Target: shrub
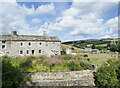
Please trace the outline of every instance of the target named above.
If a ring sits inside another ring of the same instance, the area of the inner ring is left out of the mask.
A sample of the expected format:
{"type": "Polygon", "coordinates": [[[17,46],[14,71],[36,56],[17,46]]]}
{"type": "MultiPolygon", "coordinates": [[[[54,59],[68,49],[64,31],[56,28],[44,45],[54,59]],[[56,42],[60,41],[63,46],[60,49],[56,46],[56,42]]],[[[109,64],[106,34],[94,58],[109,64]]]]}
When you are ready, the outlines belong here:
{"type": "Polygon", "coordinates": [[[74,58],[70,55],[65,55],[64,60],[68,60],[74,58]]]}
{"type": "Polygon", "coordinates": [[[53,71],[57,72],[66,71],[70,71],[68,67],[63,65],[56,65],[51,68],[51,72],[55,72],[53,71]]]}
{"type": "MultiPolygon", "coordinates": [[[[2,59],[2,87],[4,87],[8,88],[9,85],[9,88],[14,86],[18,86],[24,82],[24,80],[25,76],[20,73],[20,69],[16,67],[12,66],[12,63],[11,65],[10,60],[8,60],[2,59]]],[[[4,58],[6,58],[5,56],[4,58]]],[[[7,56],[7,58],[8,58],[8,57],[7,56]]]]}
{"type": "Polygon", "coordinates": [[[85,69],[90,69],[91,71],[91,64],[83,62],[80,62],[80,66],[84,69],[87,70],[85,69]]]}
{"type": "Polygon", "coordinates": [[[119,78],[120,76],[119,70],[120,70],[118,67],[118,63],[119,65],[118,61],[116,61],[108,60],[107,63],[104,64],[98,69],[96,74],[94,74],[95,78],[95,82],[96,86],[101,87],[118,88],[118,86],[120,86],[119,82],[120,82],[119,78]]]}
{"type": "Polygon", "coordinates": [[[71,49],[74,50],[73,46],[71,49]]]}
{"type": "Polygon", "coordinates": [[[66,54],[65,49],[62,49],[61,54],[61,55],[65,55],[66,54]]]}
{"type": "Polygon", "coordinates": [[[26,61],[20,64],[20,67],[22,71],[26,71],[31,68],[32,68],[32,60],[31,59],[27,59],[26,61]]]}
{"type": "Polygon", "coordinates": [[[71,71],[74,71],[79,70],[79,65],[74,62],[70,62],[72,63],[68,63],[68,66],[71,71]]]}

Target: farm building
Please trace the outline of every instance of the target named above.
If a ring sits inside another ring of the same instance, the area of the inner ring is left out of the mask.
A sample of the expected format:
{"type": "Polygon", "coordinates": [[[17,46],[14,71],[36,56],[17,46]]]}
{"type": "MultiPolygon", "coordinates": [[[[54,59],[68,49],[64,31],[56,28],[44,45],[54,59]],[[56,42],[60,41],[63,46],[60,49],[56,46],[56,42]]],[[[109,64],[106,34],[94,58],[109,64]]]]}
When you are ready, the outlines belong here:
{"type": "Polygon", "coordinates": [[[67,47],[65,51],[67,55],[68,54],[71,54],[72,52],[72,50],[68,48],[67,47]]]}
{"type": "Polygon", "coordinates": [[[55,55],[59,55],[61,54],[60,49],[61,51],[61,43],[60,39],[56,36],[47,36],[47,35],[44,31],[43,36],[31,35],[19,35],[18,36],[17,31],[11,31],[13,32],[9,35],[0,35],[0,54],[4,55],[13,56],[11,57],[22,56],[39,56],[44,55],[50,57],[48,56],[55,55]]]}
{"type": "Polygon", "coordinates": [[[91,52],[93,54],[97,54],[101,52],[97,49],[92,49],[91,52]]]}
{"type": "Polygon", "coordinates": [[[85,48],[86,51],[90,52],[92,49],[93,48],[85,48]]]}

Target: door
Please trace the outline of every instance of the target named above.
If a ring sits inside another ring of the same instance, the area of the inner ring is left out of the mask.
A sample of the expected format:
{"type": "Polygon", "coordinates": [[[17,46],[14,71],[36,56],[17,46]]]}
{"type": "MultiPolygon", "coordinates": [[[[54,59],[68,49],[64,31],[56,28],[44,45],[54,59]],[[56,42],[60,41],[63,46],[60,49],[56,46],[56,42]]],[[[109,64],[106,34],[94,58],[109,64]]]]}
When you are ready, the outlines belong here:
{"type": "Polygon", "coordinates": [[[35,55],[35,50],[32,50],[32,55],[35,55]]]}
{"type": "Polygon", "coordinates": [[[67,50],[67,54],[69,54],[69,50],[67,50]]]}

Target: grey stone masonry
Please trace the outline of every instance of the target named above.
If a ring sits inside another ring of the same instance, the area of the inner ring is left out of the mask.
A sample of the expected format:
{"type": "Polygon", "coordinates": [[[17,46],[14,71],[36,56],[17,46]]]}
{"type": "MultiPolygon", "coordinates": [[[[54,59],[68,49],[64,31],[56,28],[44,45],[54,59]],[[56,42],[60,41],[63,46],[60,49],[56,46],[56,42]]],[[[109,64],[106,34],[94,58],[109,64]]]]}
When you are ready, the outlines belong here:
{"type": "Polygon", "coordinates": [[[0,35],[0,54],[4,55],[13,56],[11,57],[22,56],[39,56],[43,55],[45,56],[58,55],[62,54],[60,52],[61,48],[60,50],[61,46],[61,42],[60,39],[56,36],[49,36],[45,35],[41,36],[33,35],[18,35],[16,31],[14,31],[9,35],[0,35]]]}
{"type": "Polygon", "coordinates": [[[31,76],[31,80],[33,81],[25,83],[24,86],[94,86],[94,84],[93,71],[91,70],[81,70],[83,71],[79,71],[63,72],[59,72],[43,73],[38,73],[28,74],[31,76]]]}

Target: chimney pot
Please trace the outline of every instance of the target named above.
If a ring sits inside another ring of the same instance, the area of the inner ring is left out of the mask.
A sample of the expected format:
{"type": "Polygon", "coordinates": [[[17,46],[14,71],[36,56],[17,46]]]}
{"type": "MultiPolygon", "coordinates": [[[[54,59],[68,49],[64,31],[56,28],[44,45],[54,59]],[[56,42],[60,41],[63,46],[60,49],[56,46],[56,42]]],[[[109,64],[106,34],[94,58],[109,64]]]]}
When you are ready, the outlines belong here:
{"type": "Polygon", "coordinates": [[[12,31],[11,35],[17,35],[17,31],[12,31]]]}

